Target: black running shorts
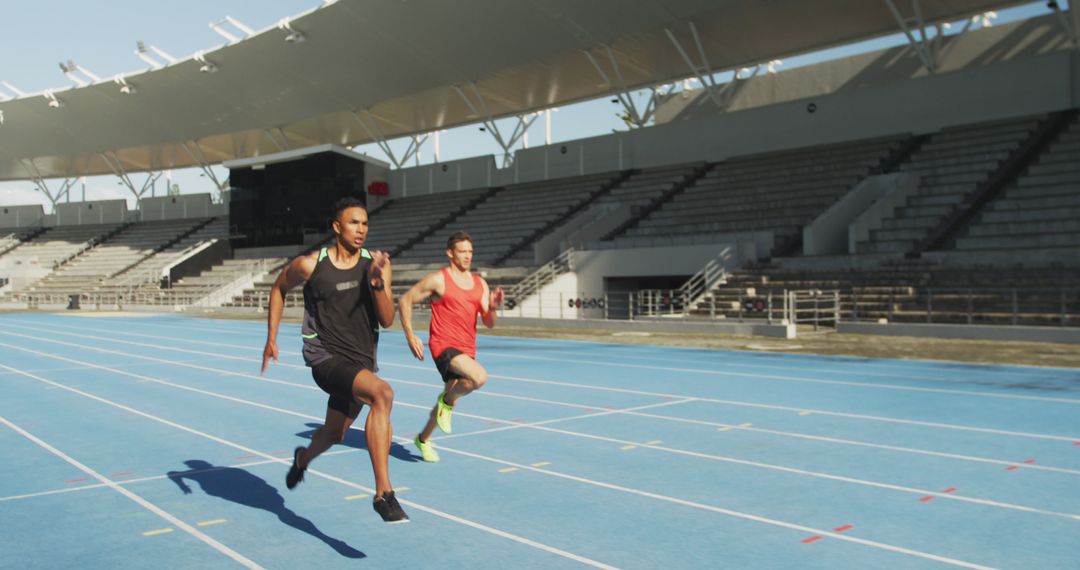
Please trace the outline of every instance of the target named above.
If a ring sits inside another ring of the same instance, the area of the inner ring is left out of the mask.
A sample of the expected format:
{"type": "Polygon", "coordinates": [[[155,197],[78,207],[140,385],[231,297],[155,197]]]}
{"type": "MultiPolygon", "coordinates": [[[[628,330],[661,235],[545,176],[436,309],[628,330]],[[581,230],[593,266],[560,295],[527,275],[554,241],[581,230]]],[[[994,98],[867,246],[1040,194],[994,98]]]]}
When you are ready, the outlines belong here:
{"type": "Polygon", "coordinates": [[[311,367],[314,380],[319,387],[329,395],[327,407],[340,412],[350,418],[356,419],[363,405],[353,398],[352,387],[355,377],[363,370],[373,370],[372,366],[366,366],[338,356],[332,357],[311,367]]]}
{"type": "Polygon", "coordinates": [[[453,358],[464,353],[454,348],[447,348],[439,355],[434,358],[437,369],[445,383],[462,376],[450,370],[450,364],[453,358]]]}

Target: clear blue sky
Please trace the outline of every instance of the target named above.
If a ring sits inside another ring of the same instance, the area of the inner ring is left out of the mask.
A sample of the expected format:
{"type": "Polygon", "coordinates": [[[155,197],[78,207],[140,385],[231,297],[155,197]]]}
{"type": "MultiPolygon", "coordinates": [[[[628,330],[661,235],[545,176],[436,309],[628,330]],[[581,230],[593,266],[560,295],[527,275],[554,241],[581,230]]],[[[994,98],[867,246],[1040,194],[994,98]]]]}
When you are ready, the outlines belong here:
{"type": "MultiPolygon", "coordinates": [[[[136,40],[144,40],[180,59],[226,42],[207,25],[228,15],[257,30],[276,24],[282,17],[291,16],[319,5],[318,0],[188,0],[181,2],[118,0],[91,2],[68,0],[4,1],[2,16],[5,23],[0,52],[0,78],[27,93],[70,86],[72,82],[61,73],[58,63],[73,60],[103,79],[148,67],[134,55],[136,40]]],[[[605,98],[560,109],[553,117],[553,140],[569,140],[607,133],[624,126],[615,114],[622,109],[605,98]]],[[[471,126],[451,130],[441,135],[441,159],[446,160],[500,152],[490,136],[471,126]]],[[[780,70],[861,51],[879,49],[906,41],[899,35],[864,44],[787,60],[780,70]]],[[[44,203],[48,201],[28,182],[0,183],[0,205],[44,203]]],[[[94,177],[86,180],[86,199],[129,198],[132,194],[113,177],[94,177]]],[[[211,183],[196,170],[174,171],[172,177],[184,193],[214,191],[211,183]]],[[[1000,13],[998,23],[1047,12],[1044,1],[1000,13]]],[[[530,146],[542,144],[544,135],[542,118],[530,130],[530,146]]],[[[422,150],[421,163],[433,162],[431,141],[422,150]]],[[[377,158],[385,158],[373,144],[357,148],[377,158]]],[[[399,156],[407,144],[401,140],[390,143],[399,156]]],[[[510,121],[501,122],[506,133],[513,129],[510,121]]],[[[72,201],[81,199],[81,188],[73,192],[72,201]]],[[[164,192],[164,178],[157,186],[159,192],[164,192]]],[[[140,185],[144,175],[135,175],[135,182],[140,185]]],[[[54,193],[60,181],[50,181],[54,193]]],[[[218,176],[226,177],[223,168],[218,176]]]]}

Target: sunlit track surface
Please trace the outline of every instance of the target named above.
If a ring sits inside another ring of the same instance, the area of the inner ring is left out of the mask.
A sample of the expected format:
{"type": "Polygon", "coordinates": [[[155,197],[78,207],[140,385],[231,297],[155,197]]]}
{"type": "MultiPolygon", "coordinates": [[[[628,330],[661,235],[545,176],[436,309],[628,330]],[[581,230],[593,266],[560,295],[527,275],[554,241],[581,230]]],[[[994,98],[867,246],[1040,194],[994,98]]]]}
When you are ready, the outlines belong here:
{"type": "Polygon", "coordinates": [[[63,314],[0,315],[0,438],[5,460],[0,472],[1,568],[85,565],[144,568],[150,559],[175,567],[350,567],[366,563],[379,568],[725,567],[784,568],[1075,567],[1080,550],[1080,370],[967,365],[637,346],[481,336],[479,358],[491,374],[490,383],[457,406],[453,435],[436,435],[442,462],[424,464],[410,443],[442,386],[431,362],[412,359],[399,332],[385,331],[379,350],[380,373],[396,390],[391,475],[411,524],[386,526],[370,508],[372,477],[360,420],[343,443],[318,459],[296,491],[285,490],[284,477],[293,447],[305,444],[325,412],[325,401],[299,356],[299,327],[281,326],[281,362],[258,375],[265,323],[155,315],[88,320],[63,314]]]}

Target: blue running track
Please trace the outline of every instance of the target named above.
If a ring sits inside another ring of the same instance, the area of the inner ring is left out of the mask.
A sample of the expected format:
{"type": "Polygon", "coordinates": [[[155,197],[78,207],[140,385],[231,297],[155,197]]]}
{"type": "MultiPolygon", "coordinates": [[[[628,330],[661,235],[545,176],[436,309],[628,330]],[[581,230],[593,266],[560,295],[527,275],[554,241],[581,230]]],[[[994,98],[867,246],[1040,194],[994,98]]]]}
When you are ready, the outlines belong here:
{"type": "Polygon", "coordinates": [[[283,480],[294,446],[303,445],[323,420],[325,398],[302,363],[297,325],[281,326],[281,361],[259,376],[265,323],[157,315],[90,318],[68,314],[0,315],[0,525],[0,568],[232,568],[703,568],[1080,568],[1080,370],[707,350],[481,336],[479,360],[491,374],[486,388],[460,401],[452,433],[434,438],[443,461],[424,464],[410,443],[442,387],[431,360],[413,360],[399,331],[385,331],[380,348],[380,375],[395,388],[391,476],[411,523],[386,526],[371,509],[372,476],[362,431],[364,414],[342,444],[318,458],[297,490],[287,491],[283,480]]]}

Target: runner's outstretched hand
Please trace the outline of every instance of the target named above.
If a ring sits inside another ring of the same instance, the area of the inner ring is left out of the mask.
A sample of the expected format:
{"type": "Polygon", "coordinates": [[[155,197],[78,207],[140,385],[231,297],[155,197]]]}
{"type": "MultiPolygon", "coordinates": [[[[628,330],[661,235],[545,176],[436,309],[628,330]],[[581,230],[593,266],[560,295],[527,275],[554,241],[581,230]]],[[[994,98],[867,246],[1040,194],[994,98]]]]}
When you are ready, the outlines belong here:
{"type": "Polygon", "coordinates": [[[264,350],[261,370],[261,374],[264,374],[270,359],[272,359],[276,365],[278,361],[278,348],[275,341],[271,340],[267,340],[264,350]]]}

